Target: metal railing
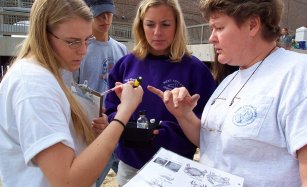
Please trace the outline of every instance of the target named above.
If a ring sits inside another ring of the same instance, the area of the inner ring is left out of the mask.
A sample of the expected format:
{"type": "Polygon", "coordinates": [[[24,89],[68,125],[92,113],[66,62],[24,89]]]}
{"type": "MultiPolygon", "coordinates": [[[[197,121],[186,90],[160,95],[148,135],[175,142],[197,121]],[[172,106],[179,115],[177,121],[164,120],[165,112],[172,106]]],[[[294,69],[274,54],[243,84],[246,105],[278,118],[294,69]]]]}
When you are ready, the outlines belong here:
{"type": "Polygon", "coordinates": [[[28,21],[30,9],[29,8],[13,7],[3,7],[1,8],[0,9],[0,34],[3,35],[26,35],[28,29],[29,23],[28,21]]]}
{"type": "Polygon", "coordinates": [[[32,4],[33,4],[34,0],[0,0],[0,7],[18,7],[27,8],[31,8],[32,4]]]}
{"type": "Polygon", "coordinates": [[[198,25],[188,26],[187,29],[188,34],[189,38],[189,43],[193,45],[194,44],[206,44],[210,42],[208,42],[211,32],[208,24],[200,24],[198,25]]]}
{"type": "MultiPolygon", "coordinates": [[[[30,10],[29,8],[11,7],[3,7],[1,8],[0,9],[0,35],[5,35],[9,36],[14,35],[27,35],[27,33],[29,25],[29,20],[28,22],[30,10]]],[[[119,23],[113,23],[110,29],[110,35],[116,39],[118,39],[124,41],[128,41],[132,40],[132,34],[131,25],[119,23]]]]}
{"type": "Polygon", "coordinates": [[[0,83],[2,79],[9,68],[9,65],[3,66],[5,65],[1,65],[0,68],[0,83]]]}
{"type": "MultiPolygon", "coordinates": [[[[0,0],[2,7],[0,5],[0,35],[9,35],[7,36],[16,35],[26,35],[28,30],[29,24],[29,20],[28,22],[30,12],[30,8],[34,0],[0,0]]],[[[189,43],[193,45],[194,44],[204,44],[208,43],[208,41],[210,34],[210,30],[208,24],[199,24],[201,25],[188,26],[187,28],[189,39],[189,43]]],[[[118,40],[123,41],[132,41],[133,39],[132,32],[132,28],[131,24],[113,22],[109,32],[112,37],[118,40]]]]}
{"type": "Polygon", "coordinates": [[[125,24],[121,23],[113,22],[111,27],[109,31],[109,35],[114,38],[118,40],[125,41],[131,41],[133,40],[132,33],[132,28],[130,24],[125,24]]]}

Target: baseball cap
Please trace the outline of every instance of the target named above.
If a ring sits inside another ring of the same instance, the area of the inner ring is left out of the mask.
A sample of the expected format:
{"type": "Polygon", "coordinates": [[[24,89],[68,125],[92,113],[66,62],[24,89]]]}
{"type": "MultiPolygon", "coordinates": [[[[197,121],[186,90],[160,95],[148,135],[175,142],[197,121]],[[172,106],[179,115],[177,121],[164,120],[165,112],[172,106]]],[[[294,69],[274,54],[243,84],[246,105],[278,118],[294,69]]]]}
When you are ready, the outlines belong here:
{"type": "Polygon", "coordinates": [[[115,6],[112,0],[85,0],[86,4],[90,7],[94,17],[95,17],[101,14],[102,13],[106,12],[110,12],[114,14],[115,12],[115,6]]]}

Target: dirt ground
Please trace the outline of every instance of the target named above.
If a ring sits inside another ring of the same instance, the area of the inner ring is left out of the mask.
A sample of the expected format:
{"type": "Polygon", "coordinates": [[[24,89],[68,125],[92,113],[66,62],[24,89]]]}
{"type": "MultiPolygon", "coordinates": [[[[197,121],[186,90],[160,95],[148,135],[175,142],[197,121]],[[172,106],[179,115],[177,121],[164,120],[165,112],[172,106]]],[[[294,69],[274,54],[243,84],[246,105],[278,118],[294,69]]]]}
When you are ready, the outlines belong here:
{"type": "Polygon", "coordinates": [[[100,186],[103,187],[118,187],[118,185],[115,178],[116,178],[116,176],[115,172],[111,169],[104,181],[102,185],[100,186]]]}

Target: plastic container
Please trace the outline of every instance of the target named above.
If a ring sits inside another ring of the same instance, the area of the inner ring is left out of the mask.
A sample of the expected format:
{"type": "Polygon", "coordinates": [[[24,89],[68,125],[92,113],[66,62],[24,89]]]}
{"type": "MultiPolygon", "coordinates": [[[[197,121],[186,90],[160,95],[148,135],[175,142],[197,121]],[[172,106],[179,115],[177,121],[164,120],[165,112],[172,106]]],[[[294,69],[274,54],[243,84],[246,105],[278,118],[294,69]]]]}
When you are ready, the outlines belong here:
{"type": "Polygon", "coordinates": [[[146,116],[146,114],[145,110],[143,110],[139,112],[139,118],[137,120],[137,128],[144,129],[148,129],[149,127],[149,122],[146,116]]]}
{"type": "Polygon", "coordinates": [[[299,44],[299,49],[306,50],[306,41],[300,41],[298,42],[299,44]]]}

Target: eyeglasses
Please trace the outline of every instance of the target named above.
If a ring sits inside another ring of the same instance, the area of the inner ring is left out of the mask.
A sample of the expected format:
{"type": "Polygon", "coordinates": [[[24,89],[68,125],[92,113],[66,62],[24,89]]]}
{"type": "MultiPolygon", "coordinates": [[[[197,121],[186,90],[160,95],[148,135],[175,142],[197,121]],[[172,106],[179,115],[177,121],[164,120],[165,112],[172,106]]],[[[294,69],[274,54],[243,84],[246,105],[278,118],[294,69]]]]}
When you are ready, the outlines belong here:
{"type": "MultiPolygon", "coordinates": [[[[81,47],[82,45],[82,41],[78,40],[72,41],[68,41],[60,38],[51,32],[50,31],[46,31],[50,34],[57,39],[61,40],[68,44],[68,46],[72,49],[76,49],[81,47]]],[[[85,40],[85,45],[87,46],[90,42],[96,39],[93,35],[89,37],[85,40]]]]}
{"type": "MultiPolygon", "coordinates": [[[[237,75],[239,71],[237,71],[237,72],[233,77],[224,88],[219,94],[217,97],[212,100],[211,105],[214,105],[217,100],[224,100],[225,102],[226,98],[222,98],[220,97],[221,95],[224,91],[234,79],[237,75]]],[[[229,105],[230,106],[233,104],[235,99],[239,99],[237,96],[238,94],[245,85],[247,83],[245,83],[236,94],[232,99],[229,105]]]]}

